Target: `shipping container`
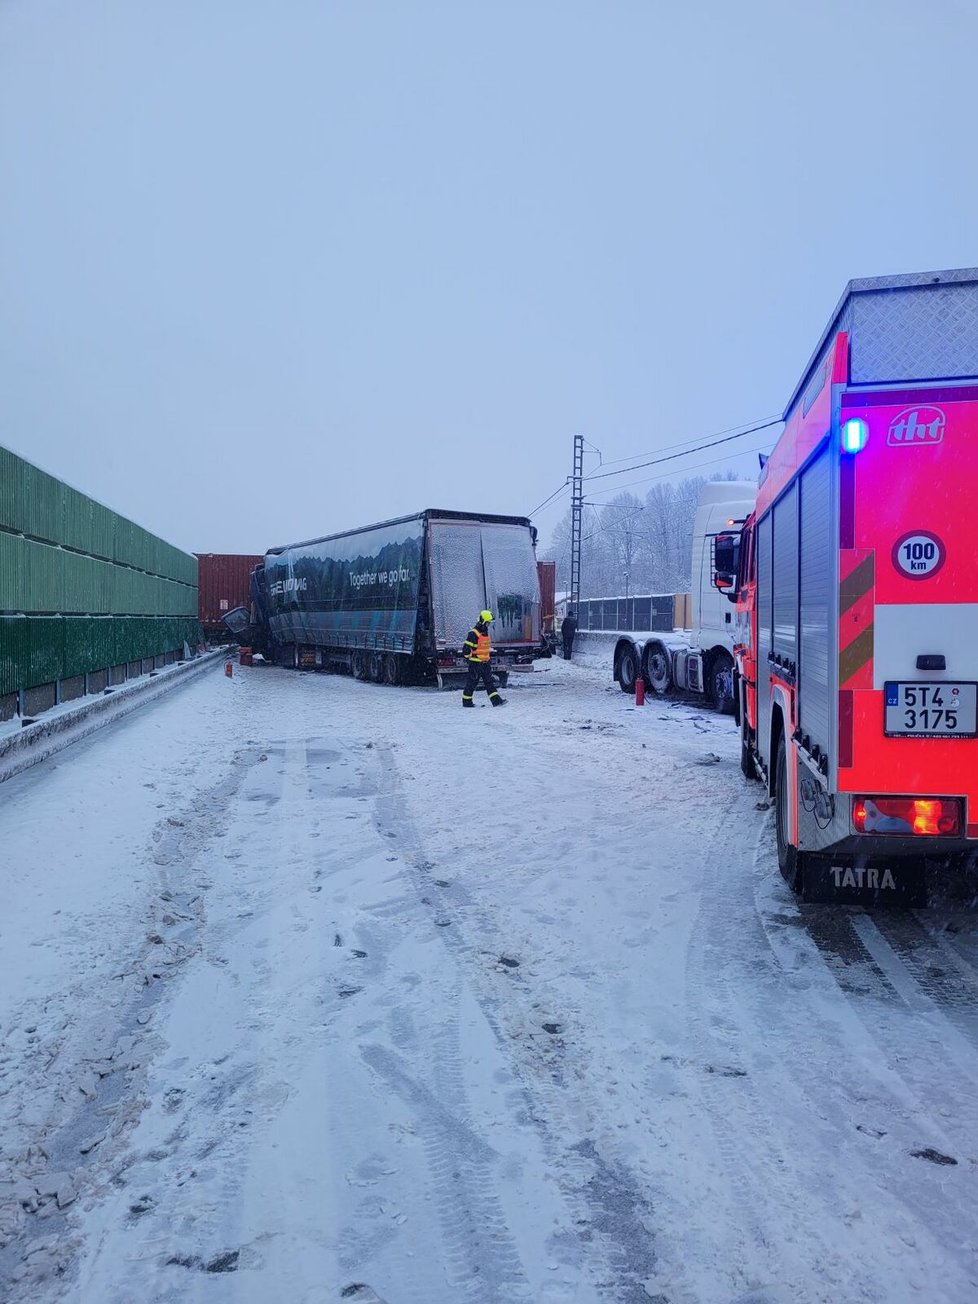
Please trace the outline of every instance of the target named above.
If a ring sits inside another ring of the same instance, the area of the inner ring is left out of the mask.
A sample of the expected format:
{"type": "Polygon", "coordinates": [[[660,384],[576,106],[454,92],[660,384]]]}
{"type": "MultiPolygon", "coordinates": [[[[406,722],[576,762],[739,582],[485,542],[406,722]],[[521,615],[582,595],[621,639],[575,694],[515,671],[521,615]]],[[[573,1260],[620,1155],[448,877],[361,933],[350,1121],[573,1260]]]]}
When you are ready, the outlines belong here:
{"type": "Polygon", "coordinates": [[[251,572],[263,562],[263,555],[217,554],[197,554],[198,566],[198,618],[205,636],[226,639],[229,635],[223,620],[230,610],[248,605],[251,572]]]}

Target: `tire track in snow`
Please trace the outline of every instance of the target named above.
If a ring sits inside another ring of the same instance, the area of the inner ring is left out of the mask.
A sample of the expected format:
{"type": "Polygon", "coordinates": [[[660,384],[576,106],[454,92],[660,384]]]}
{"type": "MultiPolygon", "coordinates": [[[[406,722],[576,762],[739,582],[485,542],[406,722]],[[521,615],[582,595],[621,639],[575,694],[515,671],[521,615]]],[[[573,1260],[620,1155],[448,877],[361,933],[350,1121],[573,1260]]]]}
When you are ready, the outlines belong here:
{"type": "MultiPolygon", "coordinates": [[[[878,1300],[894,1288],[900,1271],[874,1257],[872,1241],[858,1232],[877,1179],[875,1157],[851,1120],[853,1066],[866,1058],[859,1048],[863,1030],[849,1004],[850,998],[823,967],[814,968],[811,950],[787,948],[792,964],[779,970],[765,956],[768,929],[755,904],[752,880],[770,880],[772,861],[768,838],[763,831],[752,860],[731,873],[721,853],[709,856],[703,903],[691,943],[688,973],[690,1019],[696,1056],[720,1060],[746,1075],[729,1081],[716,1071],[700,1078],[699,1087],[732,1188],[731,1216],[746,1232],[746,1262],[754,1255],[768,1279],[790,1285],[793,1277],[823,1280],[819,1300],[878,1300]],[[777,1061],[763,1050],[766,1038],[777,1048],[777,1061]]],[[[915,1250],[906,1263],[953,1261],[956,1237],[946,1229],[947,1209],[931,1198],[909,1160],[888,1179],[887,1195],[870,1214],[915,1250]]]]}
{"type": "Polygon", "coordinates": [[[898,990],[903,986],[890,964],[890,955],[895,956],[927,1002],[937,1007],[974,1049],[978,1050],[978,974],[943,940],[930,934],[916,914],[878,914],[855,916],[854,927],[867,949],[898,990]],[[877,936],[886,944],[886,950],[879,951],[877,936]]]}
{"type": "Polygon", "coordinates": [[[771,951],[788,972],[798,964],[798,942],[805,937],[814,946],[862,1029],[904,1085],[908,1114],[928,1121],[920,1127],[930,1135],[918,1137],[918,1143],[970,1158],[975,1147],[975,1095],[970,1085],[978,1071],[978,994],[970,966],[943,940],[933,938],[914,913],[881,911],[869,913],[858,907],[801,904],[792,900],[793,915],[785,913],[755,891],[771,951]],[[934,1117],[934,1057],[953,1062],[941,1086],[948,1098],[938,1124],[934,1117]]]}
{"type": "Polygon", "coordinates": [[[465,1116],[465,1094],[458,1062],[457,1017],[454,1013],[437,1041],[431,1064],[438,1079],[438,1094],[423,1084],[405,1058],[378,1044],[362,1044],[361,1057],[400,1099],[409,1106],[420,1125],[419,1130],[439,1203],[439,1215],[454,1281],[453,1298],[479,1304],[505,1304],[509,1300],[532,1300],[517,1250],[511,1239],[491,1173],[496,1157],[465,1116]]]}
{"type": "MultiPolygon", "coordinates": [[[[84,1020],[65,1037],[65,1044],[45,1048],[51,1062],[36,1075],[52,1098],[44,1131],[32,1134],[29,1146],[45,1156],[43,1169],[31,1166],[28,1183],[43,1183],[48,1172],[70,1175],[72,1188],[85,1195],[110,1181],[119,1181],[133,1159],[124,1155],[129,1135],[145,1103],[146,1063],[155,1052],[152,1018],[182,964],[198,952],[204,923],[207,876],[200,880],[197,865],[203,849],[226,830],[229,807],[255,757],[245,748],[234,754],[226,776],[157,822],[148,856],[159,868],[158,888],[147,907],[148,942],[138,956],[120,963],[122,985],[104,1001],[111,1008],[111,1027],[101,1022],[94,1042],[91,1023],[84,1020]],[[91,1083],[80,1093],[77,1083],[87,1077],[91,1083]]],[[[72,1208],[52,1212],[53,1206],[46,1210],[44,1224],[34,1226],[33,1215],[22,1223],[21,1234],[0,1251],[0,1297],[12,1304],[19,1300],[39,1304],[43,1290],[53,1287],[57,1298],[76,1272],[81,1243],[71,1234],[72,1208]]],[[[92,994],[87,983],[77,988],[78,1009],[84,1009],[92,994]]]]}
{"type": "MultiPolygon", "coordinates": [[[[778,1248],[770,1232],[778,1225],[777,1208],[787,1200],[787,1192],[778,1188],[786,1158],[765,1122],[766,1112],[748,1072],[749,1048],[743,1045],[737,1012],[731,999],[732,962],[764,938],[757,919],[745,914],[742,898],[745,866],[730,863],[729,828],[720,814],[702,842],[703,877],[700,909],[688,943],[686,969],[686,1006],[690,1043],[689,1084],[698,1096],[710,1126],[721,1166],[720,1179],[727,1189],[726,1209],[716,1209],[709,1232],[714,1253],[703,1250],[703,1266],[708,1268],[711,1259],[724,1261],[732,1290],[745,1291],[752,1285],[749,1273],[761,1257],[769,1280],[779,1276],[778,1248]]],[[[694,1294],[702,1289],[702,1276],[694,1294]]]]}
{"type": "MultiPolygon", "coordinates": [[[[461,1060],[459,1024],[463,974],[472,949],[460,939],[459,930],[446,927],[440,931],[446,946],[456,954],[456,971],[440,1031],[435,1040],[430,1071],[438,1086],[437,1096],[418,1079],[416,1066],[409,1067],[379,1046],[363,1046],[361,1053],[366,1060],[427,1123],[423,1138],[436,1191],[441,1224],[459,1298],[478,1304],[506,1304],[506,1300],[532,1299],[529,1284],[498,1197],[494,1151],[480,1139],[473,1125],[461,1060]]],[[[436,913],[442,918],[454,910],[447,893],[428,877],[421,841],[406,809],[394,755],[388,747],[379,747],[377,756],[383,768],[384,784],[376,797],[377,820],[382,834],[395,833],[418,899],[439,903],[436,913]]]]}
{"type": "MultiPolygon", "coordinates": [[[[649,1228],[654,1216],[647,1196],[625,1164],[604,1158],[588,1135],[601,1131],[588,1123],[600,1115],[593,1102],[581,1103],[582,1080],[575,1080],[571,1115],[560,1069],[551,1054],[531,1066],[520,1052],[526,1048],[519,1029],[509,1035],[502,1028],[506,1010],[485,982],[486,955],[506,950],[495,922],[457,880],[449,884],[433,878],[422,840],[407,810],[393,751],[384,747],[378,750],[388,778],[386,789],[378,795],[378,822],[382,831],[397,831],[419,897],[435,906],[437,916],[462,922],[481,939],[479,948],[468,943],[460,928],[444,927],[440,936],[468,977],[470,988],[500,1049],[517,1074],[527,1119],[531,1121],[567,1207],[575,1212],[572,1220],[578,1242],[575,1271],[594,1280],[595,1298],[619,1304],[651,1304],[644,1284],[655,1272],[655,1253],[649,1228]],[[566,1137],[581,1138],[570,1145],[566,1137]]],[[[453,1115],[464,1118],[468,1109],[457,1042],[458,1008],[456,996],[452,1017],[452,1044],[442,1041],[440,1070],[453,1085],[453,1115]]],[[[496,1185],[486,1163],[476,1166],[477,1200],[496,1185]]],[[[492,1196],[495,1226],[503,1230],[506,1223],[496,1197],[492,1196]]],[[[460,1229],[456,1208],[451,1209],[448,1233],[456,1240],[460,1229]]],[[[472,1304],[489,1304],[490,1296],[476,1293],[472,1304]]],[[[467,1210],[462,1221],[467,1228],[470,1218],[467,1210]]],[[[445,1171],[440,1153],[435,1162],[445,1171]]]]}
{"type": "MultiPolygon", "coordinates": [[[[975,1054],[949,1029],[895,961],[888,964],[875,924],[901,929],[900,916],[870,917],[857,908],[790,903],[787,912],[783,902],[788,890],[777,875],[770,821],[759,837],[754,866],[754,899],[772,954],[780,966],[784,999],[762,1005],[755,989],[751,993],[759,1032],[765,1009],[783,1054],[797,1108],[834,1162],[837,1221],[847,1200],[856,1210],[871,1209],[858,1250],[872,1244],[873,1224],[880,1227],[880,1242],[906,1246],[905,1280],[887,1264],[867,1262],[863,1271],[865,1297],[872,1300],[915,1281],[922,1290],[928,1261],[950,1286],[952,1263],[963,1291],[976,1265],[963,1250],[954,1197],[955,1178],[935,1177],[915,1155],[928,1148],[940,1153],[970,1154],[978,1121],[971,1087],[978,1065],[975,1054]],[[868,1194],[879,1186],[881,1168],[886,1174],[876,1209],[868,1205],[868,1194]],[[942,1076],[936,1064],[951,1059],[950,1071],[942,1076]]],[[[831,1204],[823,1217],[831,1223],[831,1204]]]]}

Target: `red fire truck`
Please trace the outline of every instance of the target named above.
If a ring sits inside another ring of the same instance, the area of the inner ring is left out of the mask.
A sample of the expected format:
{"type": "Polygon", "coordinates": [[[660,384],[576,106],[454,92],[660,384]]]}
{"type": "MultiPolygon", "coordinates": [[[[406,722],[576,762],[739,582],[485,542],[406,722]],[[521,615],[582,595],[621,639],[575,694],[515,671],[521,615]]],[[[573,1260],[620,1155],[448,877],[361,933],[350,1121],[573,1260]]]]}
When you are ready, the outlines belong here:
{"type": "Polygon", "coordinates": [[[735,693],[745,775],[762,779],[775,803],[779,868],[791,887],[808,900],[924,904],[931,868],[952,860],[978,865],[978,571],[972,512],[978,517],[978,269],[851,281],[785,411],[785,428],[760,476],[757,505],[740,534],[717,540],[716,582],[736,604],[735,693]]]}

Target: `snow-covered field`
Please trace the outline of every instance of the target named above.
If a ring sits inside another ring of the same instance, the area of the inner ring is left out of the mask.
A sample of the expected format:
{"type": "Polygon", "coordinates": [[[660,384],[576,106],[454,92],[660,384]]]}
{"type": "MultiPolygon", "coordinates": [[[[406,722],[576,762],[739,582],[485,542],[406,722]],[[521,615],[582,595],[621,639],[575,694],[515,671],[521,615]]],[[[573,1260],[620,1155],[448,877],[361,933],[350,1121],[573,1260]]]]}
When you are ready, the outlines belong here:
{"type": "Polygon", "coordinates": [[[588,663],[553,661],[511,683],[506,708],[462,712],[457,693],[390,688],[257,666],[226,679],[217,669],[0,787],[3,905],[0,921],[0,1299],[16,1304],[194,1301],[314,1304],[380,1298],[390,1304],[616,1304],[750,1301],[969,1301],[978,1297],[978,932],[971,900],[940,899],[928,912],[888,916],[796,903],[777,875],[763,790],[741,778],[734,723],[691,705],[653,701],[636,710],[597,655],[588,663]]]}

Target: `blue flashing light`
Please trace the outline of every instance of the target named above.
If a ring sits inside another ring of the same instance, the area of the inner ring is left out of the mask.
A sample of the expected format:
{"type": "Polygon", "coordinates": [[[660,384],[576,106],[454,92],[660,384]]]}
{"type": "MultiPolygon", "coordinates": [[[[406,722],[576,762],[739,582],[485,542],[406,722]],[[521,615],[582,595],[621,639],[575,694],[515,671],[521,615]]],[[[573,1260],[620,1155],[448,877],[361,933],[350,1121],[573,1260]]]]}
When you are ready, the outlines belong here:
{"type": "Polygon", "coordinates": [[[850,418],[843,425],[841,435],[842,450],[847,453],[857,453],[865,447],[868,439],[868,425],[862,418],[850,418]]]}

